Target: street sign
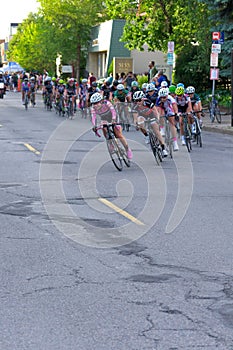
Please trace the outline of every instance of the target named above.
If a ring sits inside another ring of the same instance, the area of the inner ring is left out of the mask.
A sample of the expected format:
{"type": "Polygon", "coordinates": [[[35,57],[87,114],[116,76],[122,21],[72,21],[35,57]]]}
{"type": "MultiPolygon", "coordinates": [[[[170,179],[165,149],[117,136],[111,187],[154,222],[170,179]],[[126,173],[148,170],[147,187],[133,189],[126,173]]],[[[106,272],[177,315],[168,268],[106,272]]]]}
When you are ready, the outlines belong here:
{"type": "Polygon", "coordinates": [[[215,44],[223,44],[224,42],[224,31],[220,32],[213,32],[212,35],[212,43],[215,44]]]}
{"type": "Polygon", "coordinates": [[[213,67],[217,67],[218,65],[218,53],[211,53],[210,58],[210,66],[213,67]]]}
{"type": "Polygon", "coordinates": [[[219,69],[217,68],[211,68],[210,71],[210,80],[218,80],[219,78],[219,69]]]}
{"type": "Polygon", "coordinates": [[[221,53],[221,44],[212,44],[212,53],[221,53]]]}
{"type": "Polygon", "coordinates": [[[169,41],[168,44],[168,53],[173,53],[174,51],[174,41],[169,41]]]}
{"type": "Polygon", "coordinates": [[[213,41],[217,41],[220,40],[220,36],[221,36],[220,32],[212,32],[212,39],[213,41]]]}
{"type": "Polygon", "coordinates": [[[167,64],[169,65],[173,65],[174,61],[174,54],[172,53],[167,53],[167,64]]]}
{"type": "Polygon", "coordinates": [[[70,65],[63,65],[62,68],[62,73],[72,73],[72,66],[70,65]]]}

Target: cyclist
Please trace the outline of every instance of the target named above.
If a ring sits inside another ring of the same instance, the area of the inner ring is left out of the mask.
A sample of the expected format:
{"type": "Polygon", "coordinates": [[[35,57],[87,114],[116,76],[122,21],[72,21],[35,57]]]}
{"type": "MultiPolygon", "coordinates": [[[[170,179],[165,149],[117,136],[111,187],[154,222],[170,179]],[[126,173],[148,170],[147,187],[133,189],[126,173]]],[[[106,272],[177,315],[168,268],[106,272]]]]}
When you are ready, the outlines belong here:
{"type": "Polygon", "coordinates": [[[36,80],[34,76],[33,75],[30,79],[29,96],[30,94],[31,98],[33,97],[33,104],[36,105],[35,99],[36,95],[35,93],[37,89],[37,87],[36,80]],[[33,94],[34,96],[32,96],[33,94]]]}
{"type": "MultiPolygon", "coordinates": [[[[170,128],[173,140],[173,149],[174,151],[178,151],[179,149],[177,141],[177,133],[175,125],[175,119],[177,115],[178,111],[177,104],[175,100],[172,96],[169,95],[169,89],[167,88],[161,88],[159,91],[158,96],[159,96],[156,102],[156,106],[160,109],[159,110],[161,116],[165,116],[168,120],[170,124],[170,128]]],[[[161,134],[165,136],[164,126],[161,126],[162,131],[161,134]]]]}
{"type": "Polygon", "coordinates": [[[87,107],[88,88],[88,84],[87,86],[88,81],[85,77],[84,80],[83,78],[79,87],[79,93],[78,91],[79,101],[79,108],[83,110],[83,109],[87,107]]]}
{"type": "Polygon", "coordinates": [[[186,88],[186,92],[189,97],[190,97],[193,111],[197,113],[196,114],[199,120],[200,124],[201,127],[202,125],[202,121],[201,117],[202,113],[202,105],[201,100],[199,96],[195,91],[195,88],[193,86],[189,86],[186,88]]]}
{"type": "MultiPolygon", "coordinates": [[[[190,97],[185,94],[185,90],[183,86],[180,86],[175,89],[176,97],[175,99],[177,104],[178,110],[178,114],[185,113],[187,113],[188,117],[188,122],[190,125],[191,127],[192,121],[191,113],[192,111],[192,107],[190,97]]],[[[180,117],[180,132],[182,145],[186,145],[184,136],[183,123],[183,119],[184,118],[180,117]]]]}
{"type": "Polygon", "coordinates": [[[23,82],[22,85],[22,102],[23,106],[25,104],[24,99],[25,101],[25,92],[28,92],[28,100],[30,97],[30,86],[29,79],[26,77],[25,77],[23,82]]]}
{"type": "Polygon", "coordinates": [[[138,82],[136,81],[132,81],[131,86],[130,92],[131,96],[131,101],[133,101],[133,96],[136,91],[140,91],[140,89],[138,85],[138,82]]]}
{"type": "Polygon", "coordinates": [[[63,116],[65,111],[64,96],[65,86],[64,81],[63,79],[59,79],[57,88],[56,89],[56,97],[55,95],[56,101],[56,105],[59,106],[60,112],[63,112],[63,116]]]}
{"type": "MultiPolygon", "coordinates": [[[[122,116],[122,112],[124,109],[124,115],[127,121],[128,119],[128,103],[132,102],[131,101],[131,99],[130,92],[126,89],[125,89],[123,84],[119,84],[118,83],[116,92],[114,94],[114,105],[115,105],[119,116],[121,117],[122,116]]],[[[125,121],[124,119],[123,122],[125,121]]]]}
{"type": "Polygon", "coordinates": [[[144,94],[146,94],[148,83],[143,83],[142,86],[142,90],[144,94]]]}
{"type": "Polygon", "coordinates": [[[169,95],[173,97],[174,99],[176,97],[175,90],[176,90],[176,86],[174,85],[170,85],[169,88],[169,95]]]}
{"type": "Polygon", "coordinates": [[[149,83],[147,86],[146,94],[146,98],[148,98],[151,102],[152,103],[156,104],[156,102],[158,95],[158,90],[153,83],[149,83]]]}
{"type": "Polygon", "coordinates": [[[76,112],[76,99],[77,93],[74,78],[70,78],[65,88],[64,95],[65,103],[68,104],[70,98],[72,101],[72,111],[76,112]]]}
{"type": "Polygon", "coordinates": [[[118,80],[114,80],[111,86],[110,87],[110,96],[109,100],[112,101],[114,98],[114,94],[117,90],[117,85],[119,84],[118,80]]]}
{"type": "Polygon", "coordinates": [[[93,83],[92,81],[91,87],[88,88],[88,96],[87,100],[88,102],[88,106],[89,108],[91,104],[90,101],[92,95],[97,92],[100,92],[100,90],[97,85],[97,83],[95,80],[93,83]]]}
{"type": "Polygon", "coordinates": [[[51,77],[47,76],[44,81],[43,94],[43,96],[48,95],[50,103],[50,109],[52,108],[53,92],[53,85],[51,77]]]}
{"type": "Polygon", "coordinates": [[[102,85],[100,89],[102,92],[102,93],[104,99],[109,100],[110,98],[111,93],[111,89],[110,88],[111,84],[110,80],[106,79],[102,85]]]}
{"type": "MultiPolygon", "coordinates": [[[[92,95],[90,99],[92,106],[91,110],[92,122],[94,126],[93,130],[96,132],[97,124],[97,116],[101,119],[101,123],[103,124],[110,123],[116,123],[116,113],[115,109],[113,105],[110,101],[106,100],[103,100],[103,96],[99,93],[97,92],[92,95]]],[[[122,129],[120,125],[116,125],[114,128],[114,133],[117,138],[119,138],[127,153],[127,155],[128,159],[132,159],[132,152],[128,145],[127,141],[123,135],[122,133],[122,129]]],[[[106,130],[107,129],[103,128],[103,133],[106,138],[106,130]]]]}
{"type": "Polygon", "coordinates": [[[149,136],[144,126],[144,121],[149,118],[154,120],[151,123],[152,128],[161,145],[163,155],[165,158],[168,154],[168,153],[165,148],[164,141],[160,133],[159,128],[159,113],[157,107],[148,99],[146,97],[142,91],[135,92],[134,99],[136,103],[135,109],[137,110],[138,114],[138,118],[137,123],[138,127],[142,133],[143,133],[146,138],[147,141],[149,137],[149,136]]]}
{"type": "Polygon", "coordinates": [[[2,86],[4,86],[3,91],[4,89],[4,95],[6,91],[6,82],[3,71],[0,70],[0,83],[5,85],[2,86]]]}

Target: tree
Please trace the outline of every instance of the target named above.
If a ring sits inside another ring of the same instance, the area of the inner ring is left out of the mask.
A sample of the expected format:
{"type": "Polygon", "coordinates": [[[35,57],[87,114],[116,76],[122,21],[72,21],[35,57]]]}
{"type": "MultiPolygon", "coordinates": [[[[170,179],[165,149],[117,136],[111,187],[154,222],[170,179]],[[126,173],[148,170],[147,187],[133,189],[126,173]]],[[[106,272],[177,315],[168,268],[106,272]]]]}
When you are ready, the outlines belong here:
{"type": "Polygon", "coordinates": [[[222,46],[222,51],[219,56],[220,60],[220,75],[223,77],[227,77],[229,80],[231,76],[231,50],[233,46],[233,0],[199,0],[200,2],[205,3],[208,7],[211,13],[209,19],[211,22],[211,31],[220,31],[218,32],[224,31],[225,40],[222,46]]]}
{"type": "Polygon", "coordinates": [[[183,0],[135,0],[123,0],[120,2],[117,0],[106,0],[107,13],[112,18],[122,18],[126,19],[126,23],[122,39],[126,44],[129,49],[136,49],[143,50],[143,45],[147,44],[150,51],[159,50],[167,52],[168,41],[175,41],[176,67],[175,75],[177,81],[184,81],[184,77],[192,81],[195,77],[197,71],[200,81],[206,80],[207,68],[209,66],[210,48],[208,42],[210,34],[210,23],[208,19],[210,12],[207,5],[196,0],[190,0],[188,3],[183,0]]]}
{"type": "Polygon", "coordinates": [[[79,81],[82,50],[86,48],[89,42],[91,27],[100,21],[101,13],[103,8],[102,1],[98,0],[93,1],[89,0],[84,1],[80,0],[37,0],[40,2],[43,15],[49,21],[51,25],[54,25],[60,36],[60,41],[57,50],[67,62],[68,63],[72,64],[76,73],[77,80],[79,81]]]}
{"type": "Polygon", "coordinates": [[[50,71],[54,71],[55,61],[57,53],[57,47],[56,43],[57,33],[55,27],[50,25],[45,19],[44,17],[38,14],[33,14],[31,13],[26,20],[25,20],[18,26],[17,33],[13,37],[9,44],[9,48],[7,52],[7,58],[12,61],[16,61],[24,68],[29,71],[35,69],[41,71],[45,68],[50,71]]]}

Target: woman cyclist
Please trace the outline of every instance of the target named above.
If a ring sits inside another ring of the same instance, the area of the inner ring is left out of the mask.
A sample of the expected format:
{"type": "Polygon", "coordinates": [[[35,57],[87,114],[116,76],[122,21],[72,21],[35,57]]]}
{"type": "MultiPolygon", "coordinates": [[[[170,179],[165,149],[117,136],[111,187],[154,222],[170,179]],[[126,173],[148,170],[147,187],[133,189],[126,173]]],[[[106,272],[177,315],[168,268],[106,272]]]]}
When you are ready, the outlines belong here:
{"type": "Polygon", "coordinates": [[[134,100],[136,103],[135,109],[138,113],[138,117],[137,122],[138,127],[143,134],[148,140],[148,134],[146,130],[144,125],[144,121],[147,119],[153,119],[153,121],[151,121],[151,126],[153,130],[161,145],[163,155],[165,158],[168,154],[168,153],[165,148],[163,137],[161,135],[159,129],[159,113],[157,107],[148,99],[147,99],[142,91],[139,91],[134,93],[134,100]]]}
{"type": "MultiPolygon", "coordinates": [[[[103,96],[100,93],[96,92],[91,96],[90,101],[92,106],[91,108],[91,112],[92,122],[94,126],[93,130],[96,132],[97,128],[97,118],[98,116],[101,120],[101,124],[103,125],[107,123],[116,123],[116,112],[114,107],[112,103],[107,100],[103,100],[103,96]]],[[[122,133],[122,129],[120,125],[115,125],[113,130],[116,137],[117,138],[119,138],[127,153],[127,155],[128,159],[132,159],[132,152],[128,145],[127,141],[123,135],[122,133]]],[[[106,137],[106,127],[103,127],[103,132],[105,139],[106,137]]]]}
{"type": "MultiPolygon", "coordinates": [[[[192,107],[190,97],[185,94],[185,90],[184,87],[180,86],[178,87],[177,87],[175,91],[176,95],[176,101],[178,109],[178,114],[187,113],[188,117],[188,122],[190,125],[191,127],[192,121],[192,115],[191,117],[192,107]]],[[[184,136],[183,123],[183,119],[181,115],[180,120],[180,129],[181,139],[182,145],[186,145],[184,136]]]]}

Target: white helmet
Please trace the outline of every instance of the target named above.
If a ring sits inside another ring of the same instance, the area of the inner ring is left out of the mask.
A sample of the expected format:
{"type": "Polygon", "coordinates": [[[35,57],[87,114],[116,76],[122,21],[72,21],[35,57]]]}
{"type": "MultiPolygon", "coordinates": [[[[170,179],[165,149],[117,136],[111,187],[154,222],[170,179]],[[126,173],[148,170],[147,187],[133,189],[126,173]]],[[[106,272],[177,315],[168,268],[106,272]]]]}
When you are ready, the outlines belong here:
{"type": "Polygon", "coordinates": [[[169,89],[167,88],[161,88],[159,91],[158,96],[160,97],[164,97],[168,96],[169,92],[169,89]]]}
{"type": "Polygon", "coordinates": [[[87,83],[88,81],[85,77],[83,80],[82,78],[82,83],[87,83]]]}
{"type": "Polygon", "coordinates": [[[97,92],[93,94],[90,99],[91,104],[93,104],[97,103],[101,101],[103,97],[102,96],[100,93],[97,92]]]}
{"type": "Polygon", "coordinates": [[[123,84],[118,84],[117,86],[117,90],[124,90],[125,89],[123,84]]]}
{"type": "Polygon", "coordinates": [[[135,101],[140,100],[143,98],[145,98],[145,93],[144,95],[143,91],[137,91],[133,94],[133,98],[135,101]]]}
{"type": "Polygon", "coordinates": [[[148,84],[147,83],[143,83],[142,85],[142,89],[147,89],[148,84]]]}
{"type": "Polygon", "coordinates": [[[188,86],[186,89],[186,93],[190,94],[195,93],[195,88],[192,86],[188,86]]]}
{"type": "Polygon", "coordinates": [[[165,80],[161,82],[161,87],[168,87],[168,85],[167,80],[166,82],[165,80]]]}
{"type": "Polygon", "coordinates": [[[147,86],[147,91],[146,89],[147,92],[154,91],[156,89],[154,84],[153,83],[149,83],[147,86]]]}

